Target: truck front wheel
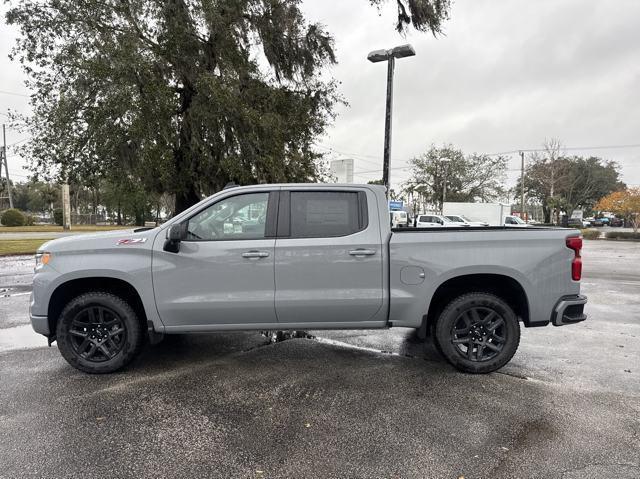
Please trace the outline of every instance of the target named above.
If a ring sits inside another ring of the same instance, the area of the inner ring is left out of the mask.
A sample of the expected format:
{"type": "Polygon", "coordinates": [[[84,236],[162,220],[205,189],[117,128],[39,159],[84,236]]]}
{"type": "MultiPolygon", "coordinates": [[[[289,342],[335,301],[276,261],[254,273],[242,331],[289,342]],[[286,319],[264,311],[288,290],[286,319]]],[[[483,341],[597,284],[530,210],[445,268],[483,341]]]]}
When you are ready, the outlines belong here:
{"type": "Polygon", "coordinates": [[[80,295],[70,301],[63,310],[58,321],[56,335],[59,350],[66,361],[74,367],[84,372],[97,374],[114,372],[129,363],[140,351],[143,341],[142,326],[133,308],[120,297],[106,292],[88,292],[80,295]]]}
{"type": "Polygon", "coordinates": [[[435,340],[440,351],[448,362],[460,370],[469,373],[488,373],[497,370],[510,361],[518,348],[520,337],[520,328],[518,320],[512,308],[500,298],[492,294],[480,292],[475,292],[458,296],[446,306],[438,318],[435,328],[435,340]]]}

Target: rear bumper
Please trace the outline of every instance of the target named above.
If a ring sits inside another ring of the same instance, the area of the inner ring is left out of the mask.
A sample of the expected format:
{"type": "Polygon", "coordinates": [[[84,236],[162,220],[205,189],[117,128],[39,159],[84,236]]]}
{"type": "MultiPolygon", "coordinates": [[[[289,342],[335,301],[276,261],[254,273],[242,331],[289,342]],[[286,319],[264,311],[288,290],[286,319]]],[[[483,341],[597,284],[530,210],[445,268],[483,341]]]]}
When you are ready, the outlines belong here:
{"type": "Polygon", "coordinates": [[[587,297],[580,295],[575,295],[571,296],[566,296],[560,299],[556,305],[552,314],[552,322],[554,326],[559,326],[577,323],[585,320],[588,317],[584,313],[584,306],[587,302],[587,297]]]}
{"type": "Polygon", "coordinates": [[[49,324],[47,316],[37,316],[30,314],[30,319],[32,327],[34,331],[40,334],[44,335],[48,337],[50,335],[50,331],[49,324]]]}

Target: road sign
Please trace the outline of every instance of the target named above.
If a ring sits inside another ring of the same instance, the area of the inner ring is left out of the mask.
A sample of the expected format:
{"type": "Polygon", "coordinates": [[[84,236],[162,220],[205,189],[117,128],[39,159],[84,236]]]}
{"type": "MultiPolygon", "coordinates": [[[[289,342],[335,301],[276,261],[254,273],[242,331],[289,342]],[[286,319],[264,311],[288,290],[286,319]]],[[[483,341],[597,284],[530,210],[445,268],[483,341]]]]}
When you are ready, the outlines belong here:
{"type": "Polygon", "coordinates": [[[392,210],[402,210],[403,206],[403,201],[399,201],[391,200],[389,202],[389,209],[392,210]]]}

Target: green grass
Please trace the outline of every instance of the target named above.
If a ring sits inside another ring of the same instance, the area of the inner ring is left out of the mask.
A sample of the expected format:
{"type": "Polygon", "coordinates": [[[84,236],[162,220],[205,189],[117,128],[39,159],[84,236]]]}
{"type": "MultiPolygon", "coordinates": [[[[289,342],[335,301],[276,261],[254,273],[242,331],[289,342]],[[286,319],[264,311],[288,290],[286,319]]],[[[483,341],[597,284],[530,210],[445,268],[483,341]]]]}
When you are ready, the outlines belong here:
{"type": "MultiPolygon", "coordinates": [[[[11,233],[42,232],[64,232],[62,226],[50,225],[36,225],[32,226],[24,226],[14,227],[0,226],[0,233],[6,233],[13,232],[11,233]]],[[[119,229],[127,229],[138,228],[132,225],[124,226],[110,225],[106,226],[84,225],[75,225],[71,227],[71,231],[83,232],[100,231],[105,231],[119,229]]]]}
{"type": "Polygon", "coordinates": [[[44,243],[53,238],[39,238],[37,239],[28,239],[6,240],[0,240],[0,256],[25,254],[34,254],[38,248],[44,243]]]}

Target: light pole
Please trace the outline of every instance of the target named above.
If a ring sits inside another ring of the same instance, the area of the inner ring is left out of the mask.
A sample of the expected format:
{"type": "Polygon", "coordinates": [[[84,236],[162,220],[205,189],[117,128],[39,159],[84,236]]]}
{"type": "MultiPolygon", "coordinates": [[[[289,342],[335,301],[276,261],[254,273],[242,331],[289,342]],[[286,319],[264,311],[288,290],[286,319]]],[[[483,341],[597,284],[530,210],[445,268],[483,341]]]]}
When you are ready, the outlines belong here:
{"type": "Polygon", "coordinates": [[[444,204],[446,200],[447,178],[447,166],[451,161],[452,160],[449,158],[444,157],[439,159],[440,163],[444,164],[443,165],[443,188],[442,203],[441,214],[444,214],[444,204]]]}
{"type": "Polygon", "coordinates": [[[387,195],[390,187],[389,175],[390,161],[392,120],[393,92],[393,80],[395,61],[396,58],[402,58],[415,55],[415,50],[411,45],[407,44],[385,50],[385,49],[373,51],[368,54],[367,59],[374,63],[384,61],[388,62],[387,75],[386,106],[385,117],[385,130],[384,145],[383,168],[383,183],[386,187],[387,195]]]}

